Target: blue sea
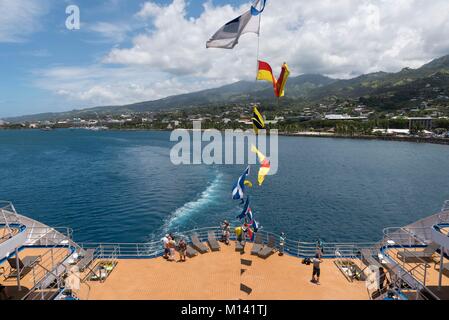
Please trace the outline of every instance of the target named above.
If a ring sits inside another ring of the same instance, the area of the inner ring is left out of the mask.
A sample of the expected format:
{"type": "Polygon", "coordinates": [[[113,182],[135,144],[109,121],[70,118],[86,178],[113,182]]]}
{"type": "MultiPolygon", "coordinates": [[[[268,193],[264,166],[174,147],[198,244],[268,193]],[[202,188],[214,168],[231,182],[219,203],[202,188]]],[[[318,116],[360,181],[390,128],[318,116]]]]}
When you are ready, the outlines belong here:
{"type": "MultiPolygon", "coordinates": [[[[233,221],[240,212],[239,203],[231,200],[231,187],[246,166],[209,166],[205,165],[175,166],[170,162],[170,150],[174,143],[169,141],[170,132],[57,130],[48,132],[26,130],[22,131],[0,131],[0,199],[12,201],[19,212],[53,226],[64,226],[73,228],[75,240],[85,242],[143,242],[158,238],[167,231],[174,232],[200,227],[218,225],[224,218],[233,221]]],[[[265,230],[286,233],[289,238],[304,241],[315,241],[318,237],[326,241],[375,241],[381,239],[383,227],[402,226],[439,211],[444,200],[449,199],[449,146],[395,142],[287,137],[279,137],[279,170],[277,175],[268,177],[262,187],[255,186],[250,190],[253,212],[265,230]]],[[[257,169],[253,167],[252,180],[256,180],[257,169]]]]}

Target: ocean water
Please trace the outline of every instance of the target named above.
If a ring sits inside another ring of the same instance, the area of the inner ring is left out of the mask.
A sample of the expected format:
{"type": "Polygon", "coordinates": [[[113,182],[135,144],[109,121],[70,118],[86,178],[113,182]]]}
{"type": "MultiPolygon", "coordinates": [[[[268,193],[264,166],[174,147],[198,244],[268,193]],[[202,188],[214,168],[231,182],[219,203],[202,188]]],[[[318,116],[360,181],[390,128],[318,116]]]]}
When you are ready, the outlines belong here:
{"type": "MultiPolygon", "coordinates": [[[[232,185],[246,166],[175,166],[170,161],[170,149],[174,143],[169,142],[169,132],[130,132],[114,131],[92,132],[81,130],[57,130],[53,131],[0,131],[0,199],[12,201],[19,212],[53,226],[66,226],[74,229],[75,240],[94,242],[142,242],[157,238],[164,232],[175,232],[198,227],[218,225],[224,218],[233,221],[240,211],[239,203],[231,200],[232,185]]],[[[280,137],[279,171],[277,175],[268,177],[263,187],[254,186],[250,191],[253,211],[264,229],[278,233],[284,231],[289,238],[304,241],[314,241],[319,237],[326,241],[375,241],[381,238],[383,227],[402,226],[439,211],[444,200],[449,199],[449,146],[396,142],[280,137]]],[[[252,178],[254,182],[257,168],[253,167],[252,178]]]]}

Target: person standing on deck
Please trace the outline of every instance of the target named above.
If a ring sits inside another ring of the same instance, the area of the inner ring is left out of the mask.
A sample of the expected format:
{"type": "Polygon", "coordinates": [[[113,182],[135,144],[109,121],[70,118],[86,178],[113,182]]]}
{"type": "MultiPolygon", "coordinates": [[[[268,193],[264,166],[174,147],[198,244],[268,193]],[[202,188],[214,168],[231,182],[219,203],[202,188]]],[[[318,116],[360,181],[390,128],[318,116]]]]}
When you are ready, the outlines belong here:
{"type": "Polygon", "coordinates": [[[316,251],[316,255],[320,255],[319,256],[320,259],[324,254],[324,247],[323,243],[321,239],[318,239],[317,244],[316,251]]]}
{"type": "Polygon", "coordinates": [[[383,267],[380,267],[379,270],[379,290],[381,294],[384,292],[385,288],[385,283],[387,286],[390,285],[390,281],[388,280],[387,275],[383,267]]]}
{"type": "Polygon", "coordinates": [[[229,225],[225,231],[225,244],[228,245],[230,244],[230,236],[231,236],[230,232],[230,228],[229,225]]]}
{"type": "Polygon", "coordinates": [[[284,254],[285,238],[285,233],[282,232],[280,237],[279,240],[279,256],[283,256],[284,254]]]}
{"type": "Polygon", "coordinates": [[[186,260],[187,243],[186,242],[184,239],[181,239],[178,245],[179,249],[180,259],[179,261],[181,262],[185,262],[186,260]]]}
{"type": "Polygon", "coordinates": [[[176,242],[173,236],[171,236],[168,245],[169,251],[169,255],[168,259],[169,261],[173,261],[175,260],[175,256],[176,242]]]}
{"type": "Polygon", "coordinates": [[[312,260],[313,268],[313,273],[311,282],[316,284],[319,285],[320,285],[319,278],[320,280],[320,265],[322,262],[321,258],[319,254],[316,254],[315,258],[312,260]]]}
{"type": "Polygon", "coordinates": [[[168,245],[170,240],[169,238],[169,234],[166,234],[161,240],[163,245],[164,253],[163,257],[165,258],[163,259],[168,259],[168,258],[170,251],[168,245]]]}
{"type": "Polygon", "coordinates": [[[248,225],[246,223],[242,226],[242,230],[241,239],[240,237],[239,241],[242,246],[242,252],[240,253],[244,254],[245,253],[246,239],[246,234],[248,229],[248,225]]]}
{"type": "Polygon", "coordinates": [[[225,219],[221,226],[222,228],[222,241],[226,243],[228,246],[229,242],[229,239],[227,239],[227,234],[230,233],[230,225],[228,221],[226,220],[225,219]]]}

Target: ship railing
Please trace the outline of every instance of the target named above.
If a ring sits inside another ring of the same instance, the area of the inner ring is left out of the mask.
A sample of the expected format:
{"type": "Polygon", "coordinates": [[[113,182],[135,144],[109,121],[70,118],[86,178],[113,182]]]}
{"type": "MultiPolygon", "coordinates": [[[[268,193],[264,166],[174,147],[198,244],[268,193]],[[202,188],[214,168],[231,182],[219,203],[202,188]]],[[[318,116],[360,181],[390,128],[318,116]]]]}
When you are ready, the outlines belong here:
{"type": "Polygon", "coordinates": [[[0,200],[0,209],[11,213],[16,215],[17,217],[17,213],[14,206],[12,202],[0,200]]]}
{"type": "Polygon", "coordinates": [[[429,244],[422,238],[422,234],[419,235],[420,229],[428,229],[426,228],[416,228],[416,230],[412,230],[404,228],[386,228],[384,231],[384,236],[382,244],[383,251],[392,263],[400,268],[401,270],[391,269],[397,273],[395,274],[419,293],[419,291],[424,290],[431,296],[436,299],[439,300],[438,296],[434,294],[431,290],[427,288],[428,272],[430,265],[416,254],[417,251],[429,244]],[[391,250],[396,250],[393,252],[402,252],[407,254],[412,259],[399,259],[398,257],[392,258],[389,252],[391,250]],[[413,263],[407,261],[413,261],[413,263]]]}
{"type": "Polygon", "coordinates": [[[35,285],[21,300],[51,300],[64,288],[63,276],[56,274],[52,271],[48,269],[44,268],[49,276],[53,277],[52,281],[49,285],[45,284],[44,278],[40,283],[35,285]]]}
{"type": "Polygon", "coordinates": [[[50,248],[43,254],[39,256],[39,260],[36,266],[32,268],[33,286],[27,294],[22,298],[23,300],[32,299],[39,299],[46,298],[46,295],[54,293],[55,285],[56,284],[58,288],[62,288],[63,284],[63,278],[67,272],[67,265],[69,265],[69,259],[72,255],[72,248],[68,247],[62,247],[55,246],[50,248]],[[39,291],[39,295],[35,294],[39,291]]]}
{"type": "MultiPolygon", "coordinates": [[[[92,249],[99,250],[105,254],[110,253],[116,249],[119,258],[151,258],[163,255],[163,248],[160,240],[143,243],[81,243],[80,246],[83,250],[92,249]]],[[[324,258],[332,258],[336,256],[336,250],[344,257],[360,256],[360,250],[366,248],[375,248],[376,244],[371,242],[361,243],[352,243],[323,243],[324,258]]],[[[317,242],[304,242],[293,240],[286,238],[284,246],[284,253],[301,258],[314,257],[317,252],[317,242]]],[[[222,231],[220,227],[208,227],[204,228],[199,228],[181,232],[174,233],[175,239],[183,238],[190,242],[190,238],[193,234],[197,234],[199,238],[202,242],[206,242],[210,231],[214,232],[216,239],[221,241],[222,235],[222,231]]],[[[279,249],[279,244],[280,236],[262,229],[258,233],[262,235],[263,243],[267,244],[270,237],[274,237],[275,241],[275,249],[279,249]]],[[[237,238],[234,232],[231,232],[231,240],[235,241],[237,238]]]]}
{"type": "Polygon", "coordinates": [[[446,200],[442,208],[440,213],[438,215],[439,223],[448,223],[449,221],[449,200],[446,200]]]}
{"type": "Polygon", "coordinates": [[[53,228],[49,227],[31,226],[29,228],[25,245],[34,246],[43,246],[72,245],[74,244],[72,240],[73,236],[73,229],[65,227],[61,227],[53,228]]]}
{"type": "Polygon", "coordinates": [[[11,225],[16,224],[21,224],[20,219],[16,211],[14,206],[11,202],[5,201],[0,201],[0,224],[5,225],[8,230],[8,231],[11,235],[13,232],[11,226],[11,225]]]}
{"type": "Polygon", "coordinates": [[[383,232],[384,234],[384,243],[386,238],[390,241],[394,241],[398,245],[413,247],[427,245],[432,242],[432,229],[429,227],[392,227],[388,228],[385,228],[383,232]]]}
{"type": "Polygon", "coordinates": [[[47,277],[43,279],[32,288],[21,300],[53,300],[68,290],[70,291],[72,296],[74,296],[75,292],[83,292],[83,299],[88,300],[91,292],[91,287],[88,282],[83,282],[77,268],[76,271],[69,270],[74,266],[67,264],[61,264],[59,268],[54,269],[55,271],[46,268],[47,277]],[[66,284],[69,277],[75,277],[79,286],[75,287],[71,287],[66,284]],[[47,279],[51,277],[50,281],[47,279]]]}

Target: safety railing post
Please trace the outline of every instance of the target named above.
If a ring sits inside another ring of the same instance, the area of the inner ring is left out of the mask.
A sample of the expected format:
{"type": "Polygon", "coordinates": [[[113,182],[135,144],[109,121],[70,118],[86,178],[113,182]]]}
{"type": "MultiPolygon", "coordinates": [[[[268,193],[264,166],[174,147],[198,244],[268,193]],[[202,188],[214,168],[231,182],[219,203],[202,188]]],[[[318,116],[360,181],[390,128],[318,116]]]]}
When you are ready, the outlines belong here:
{"type": "Polygon", "coordinates": [[[424,264],[424,281],[423,285],[426,286],[427,276],[427,266],[428,265],[424,264]]]}

